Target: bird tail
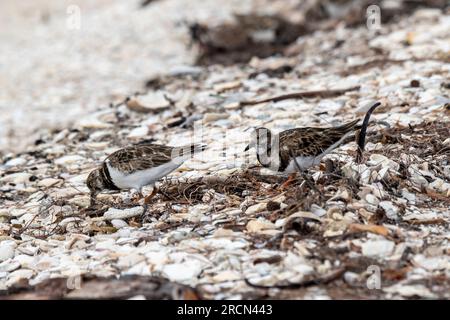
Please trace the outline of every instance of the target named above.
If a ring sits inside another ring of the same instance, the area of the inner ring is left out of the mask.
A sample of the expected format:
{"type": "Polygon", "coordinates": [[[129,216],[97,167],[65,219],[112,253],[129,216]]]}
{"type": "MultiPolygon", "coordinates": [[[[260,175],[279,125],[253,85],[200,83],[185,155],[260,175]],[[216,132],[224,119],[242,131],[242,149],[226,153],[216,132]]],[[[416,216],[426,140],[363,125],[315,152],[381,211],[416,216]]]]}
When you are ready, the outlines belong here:
{"type": "Polygon", "coordinates": [[[197,154],[205,150],[207,146],[208,145],[202,144],[190,144],[192,145],[187,145],[179,147],[175,147],[173,150],[173,154],[172,158],[180,157],[186,159],[192,157],[197,154]]]}

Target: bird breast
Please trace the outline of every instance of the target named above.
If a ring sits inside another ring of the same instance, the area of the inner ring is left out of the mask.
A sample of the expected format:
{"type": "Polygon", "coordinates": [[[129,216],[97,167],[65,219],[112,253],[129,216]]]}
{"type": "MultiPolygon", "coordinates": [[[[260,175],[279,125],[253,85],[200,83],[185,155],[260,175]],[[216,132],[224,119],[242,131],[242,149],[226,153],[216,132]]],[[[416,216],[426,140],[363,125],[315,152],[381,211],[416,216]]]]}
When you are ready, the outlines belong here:
{"type": "Polygon", "coordinates": [[[183,163],[181,162],[170,161],[162,165],[155,167],[143,170],[136,171],[132,173],[125,173],[118,170],[107,163],[108,169],[110,173],[111,179],[116,186],[121,189],[138,189],[138,190],[144,186],[152,184],[165,176],[179,167],[183,163]]]}

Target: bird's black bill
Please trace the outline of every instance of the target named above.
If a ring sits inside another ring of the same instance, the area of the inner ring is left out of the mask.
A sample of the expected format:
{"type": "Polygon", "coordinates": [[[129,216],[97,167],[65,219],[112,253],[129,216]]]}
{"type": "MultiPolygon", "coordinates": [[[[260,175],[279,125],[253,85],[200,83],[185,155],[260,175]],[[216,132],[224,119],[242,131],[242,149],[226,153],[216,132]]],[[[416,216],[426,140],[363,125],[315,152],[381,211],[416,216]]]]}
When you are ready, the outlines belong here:
{"type": "Polygon", "coordinates": [[[90,198],[90,202],[89,206],[90,208],[94,206],[95,206],[96,202],[96,195],[91,193],[90,198]]]}
{"type": "Polygon", "coordinates": [[[244,148],[244,152],[248,151],[250,149],[250,145],[247,145],[245,149],[244,148]]]}

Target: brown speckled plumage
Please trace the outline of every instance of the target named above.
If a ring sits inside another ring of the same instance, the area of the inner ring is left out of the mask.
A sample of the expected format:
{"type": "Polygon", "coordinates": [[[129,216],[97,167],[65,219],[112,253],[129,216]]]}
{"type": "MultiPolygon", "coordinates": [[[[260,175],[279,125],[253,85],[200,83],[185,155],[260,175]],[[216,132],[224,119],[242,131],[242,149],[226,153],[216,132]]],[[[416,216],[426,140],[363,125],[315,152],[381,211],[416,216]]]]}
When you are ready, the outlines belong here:
{"type": "MultiPolygon", "coordinates": [[[[306,158],[310,157],[318,160],[333,149],[339,145],[333,146],[334,144],[338,144],[346,135],[360,128],[357,124],[359,119],[338,127],[318,128],[312,127],[296,128],[283,131],[277,135],[273,135],[267,128],[256,128],[256,143],[257,151],[261,142],[266,142],[267,148],[266,152],[270,158],[273,147],[274,148],[273,144],[279,141],[279,165],[277,169],[280,172],[284,172],[295,158],[302,157],[306,158]],[[267,138],[262,138],[265,134],[267,138]]],[[[258,151],[257,154],[258,161],[265,167],[270,167],[271,163],[263,160],[258,151]]]]}
{"type": "Polygon", "coordinates": [[[136,145],[127,147],[119,150],[106,157],[105,162],[109,162],[111,166],[125,173],[129,174],[140,170],[144,170],[162,165],[174,159],[177,155],[182,157],[189,153],[194,154],[194,148],[196,152],[204,150],[204,146],[194,145],[179,147],[174,147],[157,144],[146,144],[142,145],[136,145]]]}
{"type": "Polygon", "coordinates": [[[289,162],[292,157],[305,156],[312,156],[316,157],[321,155],[323,153],[331,146],[340,140],[345,134],[358,128],[356,125],[359,120],[356,120],[339,127],[323,128],[314,128],[310,127],[304,128],[297,128],[284,131],[279,134],[280,140],[280,150],[281,166],[285,169],[289,163],[289,162]]]}

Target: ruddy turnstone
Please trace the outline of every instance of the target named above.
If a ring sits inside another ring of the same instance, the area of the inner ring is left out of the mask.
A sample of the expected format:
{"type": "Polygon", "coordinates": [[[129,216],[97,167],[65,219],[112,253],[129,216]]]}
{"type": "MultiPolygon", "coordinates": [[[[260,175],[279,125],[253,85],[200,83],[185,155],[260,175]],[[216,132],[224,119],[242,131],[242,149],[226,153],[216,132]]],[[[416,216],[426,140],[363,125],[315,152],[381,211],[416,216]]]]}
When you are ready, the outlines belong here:
{"type": "Polygon", "coordinates": [[[91,206],[95,203],[95,199],[98,193],[106,189],[111,190],[134,189],[138,191],[142,198],[142,187],[150,185],[154,186],[152,194],[146,197],[144,203],[147,204],[149,199],[155,195],[158,190],[154,187],[155,182],[167,175],[176,169],[185,161],[197,153],[203,151],[206,147],[205,145],[195,144],[179,147],[174,147],[157,144],[140,144],[121,149],[113,153],[107,157],[99,168],[93,170],[88,177],[86,183],[90,191],[91,199],[91,206]]]}
{"type": "MultiPolygon", "coordinates": [[[[357,124],[361,119],[357,119],[341,126],[321,128],[309,127],[296,128],[287,130],[275,135],[268,129],[263,127],[256,128],[250,144],[246,147],[245,152],[251,148],[255,146],[258,162],[263,166],[279,172],[288,173],[305,170],[312,166],[319,164],[322,158],[336,148],[351,134],[363,126],[357,124]]],[[[368,117],[380,103],[375,103],[366,114],[365,122],[368,121],[368,117]]]]}

